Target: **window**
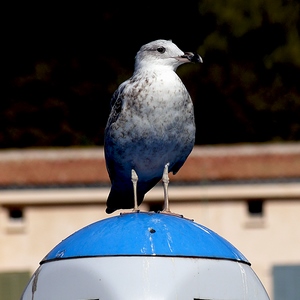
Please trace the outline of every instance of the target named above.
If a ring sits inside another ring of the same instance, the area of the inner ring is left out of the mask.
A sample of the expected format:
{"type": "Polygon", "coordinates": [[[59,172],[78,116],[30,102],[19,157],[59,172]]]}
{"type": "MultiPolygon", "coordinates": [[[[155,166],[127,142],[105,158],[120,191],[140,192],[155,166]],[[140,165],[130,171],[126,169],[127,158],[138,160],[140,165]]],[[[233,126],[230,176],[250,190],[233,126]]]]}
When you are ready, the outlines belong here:
{"type": "Polygon", "coordinates": [[[245,227],[248,228],[261,228],[265,227],[265,217],[264,202],[266,202],[262,199],[252,199],[246,201],[246,218],[245,227]]]}
{"type": "Polygon", "coordinates": [[[23,217],[24,217],[23,214],[23,209],[19,207],[11,207],[13,208],[9,208],[9,216],[10,220],[17,221],[22,221],[23,217]]]}
{"type": "Polygon", "coordinates": [[[274,296],[274,300],[280,300],[284,299],[293,300],[299,300],[300,290],[299,280],[300,276],[300,265],[284,265],[280,266],[273,266],[273,278],[274,296]]]}
{"type": "Polygon", "coordinates": [[[263,216],[263,200],[259,199],[260,200],[251,200],[247,201],[248,209],[248,213],[253,216],[263,216]]]}
{"type": "Polygon", "coordinates": [[[9,272],[5,273],[0,273],[0,299],[11,300],[15,300],[20,299],[23,292],[30,279],[30,273],[28,272],[9,272]]]}
{"type": "Polygon", "coordinates": [[[25,214],[24,207],[14,206],[13,206],[6,207],[6,216],[7,214],[6,221],[6,228],[8,233],[21,233],[25,231],[25,214]]]}

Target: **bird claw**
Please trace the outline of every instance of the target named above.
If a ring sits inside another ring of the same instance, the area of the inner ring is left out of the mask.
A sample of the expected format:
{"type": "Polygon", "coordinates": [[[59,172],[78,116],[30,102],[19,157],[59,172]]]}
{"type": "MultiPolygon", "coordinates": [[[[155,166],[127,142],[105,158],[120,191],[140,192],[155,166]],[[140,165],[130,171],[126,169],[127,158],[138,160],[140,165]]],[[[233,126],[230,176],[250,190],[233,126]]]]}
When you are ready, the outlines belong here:
{"type": "Polygon", "coordinates": [[[184,215],[171,212],[170,210],[168,211],[165,210],[157,212],[163,214],[164,214],[177,217],[192,221],[194,221],[194,219],[192,219],[184,217],[184,215]]]}
{"type": "Polygon", "coordinates": [[[169,210],[167,211],[168,210],[163,210],[158,213],[165,214],[175,216],[182,218],[183,218],[185,217],[181,214],[174,213],[169,210]]]}

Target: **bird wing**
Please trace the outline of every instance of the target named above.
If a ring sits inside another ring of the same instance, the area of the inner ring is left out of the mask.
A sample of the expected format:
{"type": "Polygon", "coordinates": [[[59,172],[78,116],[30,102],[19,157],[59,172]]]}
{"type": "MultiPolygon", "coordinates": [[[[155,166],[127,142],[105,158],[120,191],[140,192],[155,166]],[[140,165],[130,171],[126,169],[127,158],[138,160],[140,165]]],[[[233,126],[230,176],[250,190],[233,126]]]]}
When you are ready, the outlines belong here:
{"type": "Polygon", "coordinates": [[[111,126],[116,122],[121,114],[124,107],[124,105],[126,101],[126,95],[124,94],[124,90],[129,82],[130,82],[130,80],[126,80],[121,84],[113,94],[113,95],[110,102],[111,107],[111,111],[109,116],[105,130],[105,151],[106,165],[108,173],[112,183],[113,183],[114,180],[116,175],[116,169],[117,167],[113,157],[110,152],[112,146],[109,138],[111,126]]]}
{"type": "MultiPolygon", "coordinates": [[[[122,110],[123,102],[121,95],[123,88],[121,88],[122,84],[114,93],[111,99],[111,110],[107,123],[105,131],[106,131],[105,135],[107,135],[107,133],[112,124],[116,122],[122,110]]],[[[105,153],[107,170],[109,174],[110,180],[111,178],[112,182],[115,176],[115,167],[114,165],[115,163],[108,153],[107,145],[107,141],[105,137],[105,153]]]]}
{"type": "Polygon", "coordinates": [[[110,102],[111,110],[106,127],[107,130],[114,122],[116,122],[122,110],[122,109],[124,102],[124,97],[123,93],[124,89],[125,88],[129,81],[128,79],[121,84],[113,94],[113,95],[110,102]]]}
{"type": "Polygon", "coordinates": [[[111,110],[107,125],[106,127],[109,128],[109,126],[115,122],[116,122],[121,112],[123,104],[123,100],[121,96],[124,87],[123,83],[114,93],[111,100],[110,104],[111,106],[111,110]]]}
{"type": "Polygon", "coordinates": [[[109,126],[117,121],[118,118],[120,114],[122,109],[123,101],[121,97],[117,97],[114,101],[113,108],[112,106],[111,113],[109,119],[109,126]]]}

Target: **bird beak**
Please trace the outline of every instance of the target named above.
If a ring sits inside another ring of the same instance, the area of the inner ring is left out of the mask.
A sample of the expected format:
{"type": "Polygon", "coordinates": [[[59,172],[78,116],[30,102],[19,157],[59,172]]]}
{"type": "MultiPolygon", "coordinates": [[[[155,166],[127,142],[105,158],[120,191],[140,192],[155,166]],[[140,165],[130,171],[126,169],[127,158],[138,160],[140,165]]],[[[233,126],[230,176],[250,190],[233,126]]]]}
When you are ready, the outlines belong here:
{"type": "Polygon", "coordinates": [[[177,58],[179,61],[186,62],[203,63],[203,61],[201,57],[201,56],[196,53],[190,52],[185,52],[184,55],[180,56],[177,58]]]}

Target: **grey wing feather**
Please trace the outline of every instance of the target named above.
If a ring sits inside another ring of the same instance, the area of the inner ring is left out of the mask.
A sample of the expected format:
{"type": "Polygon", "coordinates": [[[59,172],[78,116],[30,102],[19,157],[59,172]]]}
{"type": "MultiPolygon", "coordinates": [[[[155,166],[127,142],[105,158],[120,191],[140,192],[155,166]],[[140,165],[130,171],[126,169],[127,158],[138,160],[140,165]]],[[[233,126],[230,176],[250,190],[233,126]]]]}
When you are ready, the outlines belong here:
{"type": "Polygon", "coordinates": [[[110,103],[111,105],[111,110],[110,114],[106,128],[109,128],[111,124],[112,124],[117,121],[122,109],[123,101],[120,95],[121,94],[120,89],[119,89],[115,91],[113,95],[110,103]]]}
{"type": "Polygon", "coordinates": [[[128,82],[128,80],[124,82],[123,82],[117,89],[113,94],[113,95],[110,102],[111,107],[112,109],[115,103],[119,98],[128,82]]]}
{"type": "Polygon", "coordinates": [[[122,108],[122,106],[123,102],[121,98],[119,98],[121,97],[117,98],[113,105],[110,117],[109,124],[110,125],[115,122],[116,122],[121,112],[122,108]]]}
{"type": "Polygon", "coordinates": [[[113,181],[115,176],[115,164],[114,160],[110,157],[108,148],[110,143],[107,140],[107,139],[109,135],[109,130],[112,124],[116,122],[118,119],[122,111],[123,103],[124,103],[122,93],[124,89],[126,82],[123,82],[114,93],[111,99],[110,103],[111,107],[111,111],[106,125],[105,134],[105,150],[106,164],[110,179],[113,181]]]}

